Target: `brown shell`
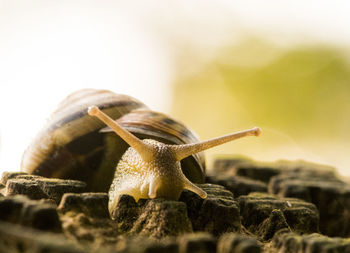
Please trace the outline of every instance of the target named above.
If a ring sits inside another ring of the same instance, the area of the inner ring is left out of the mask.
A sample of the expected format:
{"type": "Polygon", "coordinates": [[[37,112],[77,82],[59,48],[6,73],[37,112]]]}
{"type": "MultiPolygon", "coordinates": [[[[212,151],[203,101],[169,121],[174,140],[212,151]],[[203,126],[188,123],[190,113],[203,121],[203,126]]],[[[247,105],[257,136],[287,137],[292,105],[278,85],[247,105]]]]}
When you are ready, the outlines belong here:
{"type": "MultiPolygon", "coordinates": [[[[100,131],[105,125],[97,119],[87,114],[87,108],[92,105],[96,105],[111,117],[118,120],[120,124],[140,138],[149,138],[171,144],[180,144],[198,142],[196,135],[182,124],[161,113],[151,111],[141,102],[129,96],[117,94],[107,90],[84,89],[73,93],[60,103],[57,110],[53,113],[45,126],[38,134],[23,154],[21,167],[22,171],[43,176],[67,179],[75,179],[85,181],[88,185],[89,190],[100,191],[107,191],[113,178],[115,168],[120,158],[128,146],[121,138],[107,128],[100,131]]],[[[196,183],[204,182],[205,167],[203,154],[200,153],[185,159],[181,162],[184,173],[190,180],[196,183]]]]}

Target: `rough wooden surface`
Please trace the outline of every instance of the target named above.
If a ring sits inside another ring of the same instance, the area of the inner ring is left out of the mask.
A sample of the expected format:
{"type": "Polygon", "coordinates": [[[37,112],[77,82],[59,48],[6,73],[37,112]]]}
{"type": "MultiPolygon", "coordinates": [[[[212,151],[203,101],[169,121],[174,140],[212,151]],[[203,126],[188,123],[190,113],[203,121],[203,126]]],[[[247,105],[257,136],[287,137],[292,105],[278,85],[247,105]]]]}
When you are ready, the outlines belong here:
{"type": "Polygon", "coordinates": [[[334,168],[302,161],[280,161],[273,163],[263,163],[244,158],[234,159],[218,159],[207,177],[207,184],[197,185],[208,193],[208,197],[204,200],[191,192],[184,190],[178,202],[161,199],[135,201],[131,196],[123,195],[120,200],[111,220],[108,210],[108,193],[97,193],[85,192],[85,184],[80,181],[51,179],[19,173],[4,173],[0,182],[0,252],[98,252],[102,253],[123,252],[165,252],[169,253],[200,252],[297,252],[341,252],[350,251],[350,216],[350,186],[338,178],[334,168]]]}

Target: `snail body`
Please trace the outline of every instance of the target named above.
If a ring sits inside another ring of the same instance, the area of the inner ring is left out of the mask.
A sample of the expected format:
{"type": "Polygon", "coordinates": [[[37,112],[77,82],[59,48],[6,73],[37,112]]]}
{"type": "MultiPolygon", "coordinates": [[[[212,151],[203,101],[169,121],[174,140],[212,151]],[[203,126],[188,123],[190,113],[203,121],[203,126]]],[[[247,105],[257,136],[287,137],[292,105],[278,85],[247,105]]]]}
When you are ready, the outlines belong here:
{"type": "Polygon", "coordinates": [[[202,198],[206,198],[207,194],[193,183],[203,183],[205,174],[204,159],[202,151],[248,135],[259,136],[261,132],[260,128],[255,128],[200,142],[193,132],[182,124],[163,114],[151,111],[143,104],[137,100],[127,96],[116,94],[112,92],[87,89],[76,92],[63,101],[48,123],[25,152],[22,161],[22,170],[34,174],[53,177],[79,179],[87,182],[91,189],[109,189],[109,208],[112,218],[119,198],[123,193],[133,196],[137,202],[139,198],[163,198],[177,200],[184,189],[195,192],[202,198]],[[111,99],[108,102],[95,98],[106,96],[111,99]],[[112,141],[108,138],[98,139],[107,134],[114,137],[112,141]],[[105,129],[103,122],[110,127],[105,129]]]}
{"type": "Polygon", "coordinates": [[[129,148],[122,157],[117,166],[111,187],[109,191],[109,209],[111,213],[115,210],[120,195],[125,194],[131,195],[137,202],[139,199],[156,198],[163,198],[177,200],[184,188],[195,192],[203,198],[206,198],[206,193],[202,190],[193,184],[186,178],[182,172],[180,164],[176,159],[172,151],[164,146],[164,144],[154,140],[148,139],[143,141],[157,150],[157,155],[150,161],[145,161],[134,148],[129,148]]]}

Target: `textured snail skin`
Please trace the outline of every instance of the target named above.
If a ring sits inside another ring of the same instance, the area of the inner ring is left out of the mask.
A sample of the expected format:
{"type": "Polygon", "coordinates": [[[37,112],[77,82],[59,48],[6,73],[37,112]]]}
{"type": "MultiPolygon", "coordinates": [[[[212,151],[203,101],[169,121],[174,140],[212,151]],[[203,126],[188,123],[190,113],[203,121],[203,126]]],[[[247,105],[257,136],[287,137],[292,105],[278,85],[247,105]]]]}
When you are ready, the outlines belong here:
{"type": "Polygon", "coordinates": [[[145,162],[136,150],[130,147],[124,154],[118,164],[116,170],[109,192],[109,208],[111,215],[116,207],[119,197],[123,194],[127,194],[132,196],[137,202],[140,198],[144,199],[151,198],[162,198],[174,200],[178,200],[183,189],[187,189],[197,193],[201,198],[206,198],[207,194],[188,180],[183,173],[180,166],[180,162],[177,160],[173,150],[169,148],[172,145],[167,145],[154,140],[146,139],[144,142],[153,146],[155,150],[155,154],[152,160],[148,162],[145,162]]]}

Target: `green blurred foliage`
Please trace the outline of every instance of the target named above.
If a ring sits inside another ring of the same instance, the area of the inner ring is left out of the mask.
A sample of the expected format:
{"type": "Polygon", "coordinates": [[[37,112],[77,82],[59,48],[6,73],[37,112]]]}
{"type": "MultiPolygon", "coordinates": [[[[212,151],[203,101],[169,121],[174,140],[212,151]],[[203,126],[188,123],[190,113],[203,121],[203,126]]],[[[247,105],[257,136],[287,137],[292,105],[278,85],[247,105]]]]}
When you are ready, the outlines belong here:
{"type": "Polygon", "coordinates": [[[350,175],[350,156],[348,152],[350,145],[350,64],[345,51],[327,46],[297,46],[286,48],[281,48],[256,40],[250,40],[238,45],[224,48],[217,53],[215,57],[210,59],[193,54],[190,50],[186,50],[178,61],[178,68],[177,79],[173,87],[173,101],[171,114],[196,131],[202,140],[232,132],[257,126],[262,127],[263,133],[259,139],[250,138],[226,144],[206,151],[209,165],[217,155],[242,154],[261,160],[292,159],[303,159],[331,165],[338,167],[343,174],[350,175]]]}

